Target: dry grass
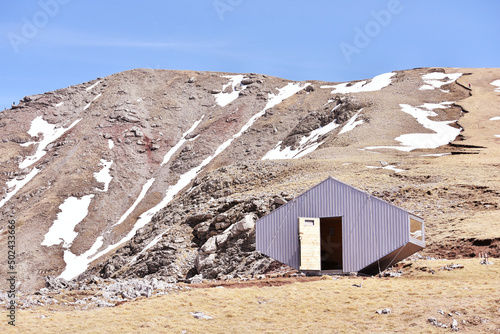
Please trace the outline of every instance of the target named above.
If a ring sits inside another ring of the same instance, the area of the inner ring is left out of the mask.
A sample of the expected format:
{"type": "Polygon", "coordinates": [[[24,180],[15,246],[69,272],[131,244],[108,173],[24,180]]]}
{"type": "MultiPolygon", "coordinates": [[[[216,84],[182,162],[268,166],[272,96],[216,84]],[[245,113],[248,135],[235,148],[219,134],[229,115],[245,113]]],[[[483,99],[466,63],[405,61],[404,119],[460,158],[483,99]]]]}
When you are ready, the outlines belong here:
{"type": "MultiPolygon", "coordinates": [[[[445,315],[450,312],[460,312],[453,317],[458,320],[462,332],[470,333],[493,332],[500,329],[500,259],[493,259],[496,265],[480,266],[478,259],[459,260],[466,268],[450,271],[438,270],[452,261],[415,261],[412,268],[431,266],[436,274],[415,270],[399,278],[344,278],[303,283],[296,283],[278,287],[230,289],[202,289],[166,296],[140,300],[124,304],[114,308],[96,309],[88,311],[63,310],[46,307],[23,311],[18,314],[16,329],[9,328],[4,319],[0,325],[0,332],[25,333],[180,333],[185,330],[189,333],[279,333],[288,332],[311,333],[352,333],[369,331],[373,333],[442,333],[450,330],[434,327],[426,321],[431,316],[443,322],[451,323],[451,317],[445,315]],[[213,320],[196,320],[189,312],[201,311],[213,317],[213,320]],[[380,315],[374,312],[382,308],[392,308],[392,314],[380,315]],[[363,288],[352,286],[363,279],[363,288]],[[440,309],[446,312],[444,316],[437,313],[440,309]]],[[[3,310],[2,319],[6,318],[3,310]]]]}

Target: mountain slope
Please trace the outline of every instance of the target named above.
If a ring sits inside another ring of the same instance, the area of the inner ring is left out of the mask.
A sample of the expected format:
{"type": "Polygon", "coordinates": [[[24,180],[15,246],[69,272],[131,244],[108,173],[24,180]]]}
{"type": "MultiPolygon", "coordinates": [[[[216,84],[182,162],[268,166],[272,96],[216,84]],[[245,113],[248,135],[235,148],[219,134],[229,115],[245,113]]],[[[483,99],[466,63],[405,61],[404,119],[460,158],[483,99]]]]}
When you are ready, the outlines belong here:
{"type": "Polygon", "coordinates": [[[56,91],[25,98],[11,109],[0,113],[2,132],[0,171],[1,245],[6,245],[6,230],[1,228],[14,218],[17,225],[17,249],[21,290],[41,287],[44,275],[54,275],[69,279],[79,275],[89,267],[87,274],[116,277],[153,275],[176,280],[200,272],[209,277],[265,270],[272,262],[253,251],[253,219],[268,212],[327,176],[331,175],[426,217],[430,253],[450,255],[451,247],[462,246],[453,256],[475,252],[476,247],[498,253],[498,211],[500,188],[498,182],[498,134],[495,117],[500,116],[498,94],[490,83],[500,77],[498,69],[417,69],[384,74],[369,81],[338,84],[313,81],[296,82],[263,75],[139,69],[125,72],[56,91]]]}

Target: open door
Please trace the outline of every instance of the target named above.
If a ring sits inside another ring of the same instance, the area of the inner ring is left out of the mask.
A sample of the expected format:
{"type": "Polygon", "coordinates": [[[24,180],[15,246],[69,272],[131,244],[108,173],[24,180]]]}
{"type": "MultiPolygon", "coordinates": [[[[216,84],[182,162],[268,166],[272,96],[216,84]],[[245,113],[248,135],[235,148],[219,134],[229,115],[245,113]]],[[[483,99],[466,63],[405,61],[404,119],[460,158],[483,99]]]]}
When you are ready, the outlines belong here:
{"type": "Polygon", "coordinates": [[[321,270],[343,270],[343,258],[342,254],[343,250],[342,243],[342,217],[326,217],[320,219],[321,255],[321,270]]]}
{"type": "Polygon", "coordinates": [[[320,218],[299,218],[299,231],[300,253],[300,270],[321,270],[321,256],[320,233],[320,218]]]}

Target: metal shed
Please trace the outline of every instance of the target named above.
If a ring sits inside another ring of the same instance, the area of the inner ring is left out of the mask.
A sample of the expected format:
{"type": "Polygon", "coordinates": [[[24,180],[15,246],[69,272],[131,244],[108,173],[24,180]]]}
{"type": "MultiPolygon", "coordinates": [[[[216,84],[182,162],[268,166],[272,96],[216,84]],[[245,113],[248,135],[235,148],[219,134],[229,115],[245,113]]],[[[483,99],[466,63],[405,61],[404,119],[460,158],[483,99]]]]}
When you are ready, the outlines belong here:
{"type": "Polygon", "coordinates": [[[393,205],[330,177],[304,193],[260,219],[256,223],[256,246],[258,251],[296,269],[306,271],[329,271],[341,273],[357,272],[375,274],[386,269],[390,266],[425,247],[424,223],[423,219],[393,205]]]}

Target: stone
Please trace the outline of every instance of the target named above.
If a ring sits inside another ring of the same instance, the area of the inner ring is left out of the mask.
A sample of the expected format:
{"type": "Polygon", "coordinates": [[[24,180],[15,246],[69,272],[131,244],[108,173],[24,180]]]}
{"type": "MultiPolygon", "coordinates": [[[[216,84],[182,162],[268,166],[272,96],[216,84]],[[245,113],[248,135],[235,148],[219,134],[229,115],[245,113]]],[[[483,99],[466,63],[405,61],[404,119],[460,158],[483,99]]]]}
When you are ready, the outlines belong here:
{"type": "Polygon", "coordinates": [[[140,119],[134,116],[128,115],[122,115],[120,119],[126,122],[133,123],[139,123],[140,121],[140,119]]]}
{"type": "Polygon", "coordinates": [[[197,224],[194,228],[194,230],[198,236],[199,237],[205,236],[208,232],[210,228],[210,223],[208,222],[204,222],[197,224]]]}
{"type": "Polygon", "coordinates": [[[308,85],[304,90],[307,92],[313,92],[315,89],[313,85],[308,85]]]}
{"type": "Polygon", "coordinates": [[[194,226],[209,219],[213,218],[214,217],[210,214],[195,214],[197,215],[192,215],[186,218],[186,223],[191,226],[194,226]]]}
{"type": "Polygon", "coordinates": [[[389,314],[391,313],[391,309],[389,308],[383,308],[385,309],[380,309],[376,311],[376,313],[381,314],[389,314]]]}
{"type": "Polygon", "coordinates": [[[250,230],[254,228],[255,226],[255,215],[251,214],[250,214],[248,215],[247,215],[241,220],[235,224],[233,226],[231,230],[232,231],[237,232],[233,234],[240,234],[241,232],[245,232],[250,230]]]}
{"type": "Polygon", "coordinates": [[[464,266],[459,264],[455,264],[451,263],[453,264],[447,265],[446,266],[439,268],[442,270],[446,270],[451,271],[457,269],[463,269],[464,267],[464,266]]]}
{"type": "Polygon", "coordinates": [[[280,197],[275,197],[274,199],[274,203],[278,205],[283,205],[287,203],[288,202],[284,199],[280,197]]]}
{"type": "Polygon", "coordinates": [[[225,234],[218,235],[214,237],[216,242],[217,247],[219,247],[225,244],[229,236],[229,233],[223,233],[225,234]]]}
{"type": "Polygon", "coordinates": [[[219,222],[221,223],[216,223],[215,226],[216,230],[222,230],[226,228],[230,225],[230,222],[219,222]]]}
{"type": "Polygon", "coordinates": [[[459,331],[458,324],[457,320],[455,319],[453,319],[452,322],[451,327],[451,331],[459,331]]]}
{"type": "Polygon", "coordinates": [[[100,307],[112,307],[116,306],[116,304],[110,303],[103,301],[99,301],[101,302],[98,302],[97,306],[100,307]]]}
{"type": "Polygon", "coordinates": [[[227,218],[227,214],[221,214],[216,217],[216,222],[224,222],[227,218]]]}
{"type": "Polygon", "coordinates": [[[68,287],[68,281],[63,278],[58,278],[50,275],[45,277],[45,284],[47,289],[51,290],[64,289],[68,287]]]}
{"type": "Polygon", "coordinates": [[[241,82],[242,85],[248,85],[254,83],[254,80],[247,78],[248,79],[243,79],[241,82]]]}
{"type": "Polygon", "coordinates": [[[130,137],[135,137],[135,134],[131,132],[126,132],[124,135],[125,138],[130,137]]]}
{"type": "Polygon", "coordinates": [[[212,90],[211,89],[210,93],[215,95],[216,94],[220,94],[221,92],[221,90],[214,90],[216,89],[212,90]]]}
{"type": "Polygon", "coordinates": [[[208,254],[212,254],[216,252],[217,248],[216,239],[215,237],[212,237],[207,240],[207,241],[201,248],[200,250],[205,253],[208,254]]]}
{"type": "Polygon", "coordinates": [[[133,132],[136,138],[137,137],[143,137],[144,135],[142,131],[139,127],[135,126],[130,129],[130,132],[133,132]]]}
{"type": "Polygon", "coordinates": [[[203,281],[203,276],[202,274],[198,274],[194,276],[189,279],[189,283],[192,284],[201,284],[203,281]]]}

